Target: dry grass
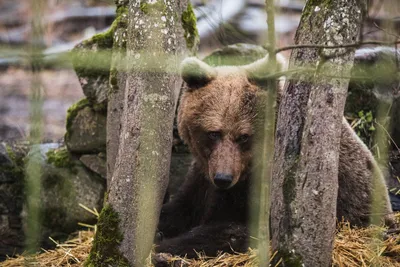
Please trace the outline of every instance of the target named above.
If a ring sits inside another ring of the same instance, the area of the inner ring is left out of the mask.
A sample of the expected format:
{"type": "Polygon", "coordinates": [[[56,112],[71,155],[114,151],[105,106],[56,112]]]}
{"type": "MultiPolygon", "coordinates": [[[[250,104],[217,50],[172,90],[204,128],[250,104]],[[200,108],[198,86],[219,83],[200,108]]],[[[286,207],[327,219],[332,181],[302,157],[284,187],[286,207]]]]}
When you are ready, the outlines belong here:
{"type": "Polygon", "coordinates": [[[342,223],[337,233],[335,241],[333,257],[333,265],[336,266],[357,267],[366,266],[379,266],[383,267],[390,266],[400,266],[400,233],[385,236],[386,229],[380,227],[374,226],[367,228],[351,229],[348,223],[342,223]]]}
{"type": "MultiPolygon", "coordinates": [[[[348,267],[372,266],[391,267],[400,266],[400,233],[396,233],[391,235],[386,235],[386,230],[380,227],[374,226],[367,228],[355,229],[351,229],[348,223],[341,223],[336,236],[333,257],[333,266],[348,267]]],[[[0,264],[3,267],[38,266],[42,267],[69,266],[73,267],[82,266],[90,250],[94,232],[91,230],[78,232],[75,238],[68,241],[63,244],[57,244],[56,250],[51,250],[32,256],[26,256],[22,255],[16,258],[10,259],[0,264]]],[[[206,267],[232,267],[239,266],[248,267],[257,266],[257,258],[256,251],[249,249],[248,253],[240,254],[223,254],[215,258],[208,258],[203,256],[198,260],[190,260],[177,257],[170,259],[176,263],[180,263],[185,266],[206,267]]],[[[400,219],[400,213],[396,216],[400,219]]]]}
{"type": "Polygon", "coordinates": [[[42,267],[65,266],[83,266],[83,263],[89,253],[94,234],[94,231],[90,230],[78,232],[74,238],[62,244],[57,244],[56,249],[52,250],[43,250],[43,252],[36,255],[28,256],[22,255],[15,258],[9,259],[4,262],[0,263],[0,266],[5,267],[38,266],[42,267]]]}

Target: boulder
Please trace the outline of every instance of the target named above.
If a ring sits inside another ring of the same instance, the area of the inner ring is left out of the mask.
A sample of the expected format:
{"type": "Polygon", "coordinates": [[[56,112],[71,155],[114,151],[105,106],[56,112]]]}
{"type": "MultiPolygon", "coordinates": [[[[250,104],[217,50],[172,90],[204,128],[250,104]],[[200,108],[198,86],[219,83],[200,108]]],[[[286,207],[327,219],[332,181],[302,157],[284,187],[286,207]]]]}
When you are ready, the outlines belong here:
{"type": "Polygon", "coordinates": [[[104,33],[100,33],[85,41],[77,45],[73,50],[73,65],[83,90],[83,92],[89,101],[95,104],[106,105],[107,101],[107,95],[110,88],[109,82],[111,55],[111,51],[113,43],[113,33],[111,29],[104,33]]]}
{"type": "Polygon", "coordinates": [[[105,179],[94,173],[88,169],[64,147],[60,147],[60,144],[54,143],[31,146],[26,143],[8,145],[0,143],[0,177],[6,177],[0,181],[0,260],[4,259],[6,255],[12,255],[23,252],[25,241],[25,230],[29,227],[26,222],[27,209],[26,211],[24,182],[25,176],[25,164],[29,158],[41,167],[41,189],[40,206],[41,230],[40,234],[41,242],[40,246],[46,248],[54,245],[49,239],[49,235],[57,240],[67,238],[70,233],[78,229],[78,223],[94,224],[96,220],[95,216],[79,206],[81,204],[91,209],[95,208],[100,212],[102,205],[106,184],[105,179]]]}
{"type": "MultiPolygon", "coordinates": [[[[125,47],[126,43],[126,32],[128,16],[128,10],[126,7],[127,0],[116,0],[117,9],[114,21],[107,31],[99,33],[77,45],[73,50],[73,65],[85,95],[89,101],[95,105],[100,105],[104,110],[106,109],[108,94],[111,88],[110,77],[115,70],[111,63],[112,61],[113,47],[125,47]],[[117,42],[117,44],[114,44],[114,37],[117,42]]],[[[111,78],[111,84],[115,78],[115,77],[111,78]]]]}
{"type": "Polygon", "coordinates": [[[2,183],[15,181],[13,180],[15,179],[10,171],[11,170],[12,170],[13,163],[10,157],[9,157],[5,143],[0,143],[0,167],[1,165],[0,174],[0,182],[2,183]]]}
{"type": "Polygon", "coordinates": [[[21,215],[23,208],[23,184],[24,180],[23,169],[23,158],[27,151],[17,146],[12,147],[4,143],[0,143],[0,261],[5,258],[6,255],[12,255],[16,252],[20,252],[23,250],[25,240],[21,215]]]}
{"type": "Polygon", "coordinates": [[[42,167],[43,169],[41,202],[42,200],[43,230],[42,235],[45,242],[50,235],[54,238],[66,238],[72,232],[78,228],[78,223],[95,224],[98,219],[93,215],[79,206],[81,204],[91,209],[101,210],[102,206],[106,183],[104,179],[97,175],[95,175],[77,161],[74,161],[75,166],[70,169],[66,168],[58,168],[50,164],[44,163],[42,167]]]}
{"type": "Polygon", "coordinates": [[[87,167],[90,170],[101,176],[102,178],[106,179],[107,172],[106,171],[106,157],[104,153],[100,153],[98,154],[92,154],[82,155],[79,160],[81,161],[83,165],[87,167]]]}
{"type": "Polygon", "coordinates": [[[68,109],[67,120],[67,132],[65,136],[65,142],[68,149],[71,152],[80,154],[91,153],[105,152],[106,148],[106,113],[101,111],[96,111],[87,99],[83,99],[68,109]]]}

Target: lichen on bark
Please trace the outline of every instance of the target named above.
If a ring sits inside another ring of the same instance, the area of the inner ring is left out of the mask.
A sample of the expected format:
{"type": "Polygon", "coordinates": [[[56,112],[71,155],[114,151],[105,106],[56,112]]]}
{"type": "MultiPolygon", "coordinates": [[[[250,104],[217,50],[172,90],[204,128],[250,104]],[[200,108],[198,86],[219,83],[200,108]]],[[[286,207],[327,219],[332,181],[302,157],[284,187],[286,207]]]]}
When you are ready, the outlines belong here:
{"type": "Polygon", "coordinates": [[[145,2],[141,2],[140,5],[140,9],[143,13],[147,15],[149,14],[154,10],[160,11],[165,14],[166,12],[166,6],[164,2],[165,1],[157,1],[154,3],[150,4],[145,2]]]}

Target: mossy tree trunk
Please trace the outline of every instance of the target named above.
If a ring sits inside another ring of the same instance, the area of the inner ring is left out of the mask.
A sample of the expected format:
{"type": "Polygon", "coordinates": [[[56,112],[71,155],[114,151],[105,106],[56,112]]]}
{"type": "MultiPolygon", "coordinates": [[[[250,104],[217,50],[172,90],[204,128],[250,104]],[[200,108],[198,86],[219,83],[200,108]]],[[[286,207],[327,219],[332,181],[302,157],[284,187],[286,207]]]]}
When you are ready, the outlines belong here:
{"type": "Polygon", "coordinates": [[[92,250],[86,263],[87,266],[142,266],[149,254],[153,241],[163,198],[168,184],[168,180],[172,142],[172,129],[176,106],[182,82],[178,71],[179,63],[188,51],[196,47],[197,32],[195,26],[195,18],[188,1],[167,0],[149,1],[122,1],[117,1],[119,22],[114,33],[114,45],[110,76],[111,89],[108,95],[107,141],[108,193],[107,202],[101,213],[92,250]]]}
{"type": "MultiPolygon", "coordinates": [[[[330,266],[336,222],[336,205],[338,189],[338,161],[342,119],[348,84],[348,79],[335,77],[349,77],[354,55],[354,49],[294,49],[291,55],[290,68],[316,68],[314,73],[293,76],[286,82],[279,109],[276,136],[274,174],[271,193],[272,205],[271,209],[272,251],[278,250],[283,258],[285,266],[330,266]]],[[[295,44],[338,45],[352,43],[358,40],[365,4],[363,0],[309,0],[305,6],[295,38],[295,44]]]]}

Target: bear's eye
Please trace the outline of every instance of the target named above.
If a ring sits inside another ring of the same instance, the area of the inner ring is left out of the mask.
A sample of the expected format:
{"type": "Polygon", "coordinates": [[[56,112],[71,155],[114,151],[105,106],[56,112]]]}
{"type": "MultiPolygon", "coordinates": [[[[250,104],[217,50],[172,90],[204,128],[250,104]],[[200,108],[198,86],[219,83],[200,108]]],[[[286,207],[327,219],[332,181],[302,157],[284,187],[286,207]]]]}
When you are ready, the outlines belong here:
{"type": "Polygon", "coordinates": [[[242,144],[248,142],[249,138],[249,135],[248,134],[244,134],[240,136],[239,137],[237,140],[237,142],[242,144]]]}
{"type": "Polygon", "coordinates": [[[208,132],[208,138],[211,140],[216,141],[220,139],[221,139],[221,132],[215,131],[211,131],[213,132],[208,132]]]}

